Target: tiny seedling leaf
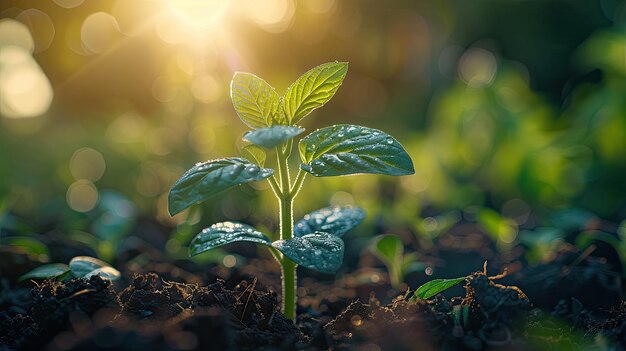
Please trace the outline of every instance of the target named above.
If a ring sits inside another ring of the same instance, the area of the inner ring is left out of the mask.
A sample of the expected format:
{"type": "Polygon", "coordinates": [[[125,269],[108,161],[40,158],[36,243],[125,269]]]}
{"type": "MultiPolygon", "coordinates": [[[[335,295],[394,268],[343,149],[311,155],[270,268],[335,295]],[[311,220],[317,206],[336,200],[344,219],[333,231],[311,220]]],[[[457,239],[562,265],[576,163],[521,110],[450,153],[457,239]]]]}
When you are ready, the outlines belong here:
{"type": "Polygon", "coordinates": [[[400,269],[403,262],[404,244],[401,239],[394,235],[383,235],[376,238],[372,248],[375,255],[389,268],[394,267],[394,269],[400,269]]]}
{"type": "Polygon", "coordinates": [[[195,204],[205,200],[229,188],[248,182],[261,180],[270,176],[275,172],[271,169],[265,168],[261,168],[245,159],[233,157],[199,163],[185,173],[181,177],[172,187],[169,193],[168,201],[170,214],[174,215],[195,204]]]}
{"type": "Polygon", "coordinates": [[[317,232],[324,232],[341,237],[348,231],[360,224],[365,218],[365,210],[354,206],[337,206],[335,207],[328,207],[317,210],[307,214],[299,221],[295,224],[294,231],[294,235],[300,237],[306,234],[317,232]]]}
{"type": "Polygon", "coordinates": [[[419,287],[415,292],[411,300],[422,299],[428,299],[466,280],[469,277],[459,277],[461,278],[449,279],[436,279],[428,282],[419,287]]]}
{"type": "MultiPolygon", "coordinates": [[[[93,257],[87,256],[75,256],[69,263],[69,267],[73,275],[80,278],[89,276],[93,275],[94,271],[100,270],[106,267],[113,268],[109,264],[103,261],[93,257]]],[[[119,273],[114,268],[113,270],[118,273],[115,279],[119,278],[119,273]]]]}
{"type": "Polygon", "coordinates": [[[343,260],[344,248],[344,244],[342,239],[334,235],[320,232],[307,234],[300,237],[296,237],[286,240],[279,240],[272,243],[272,247],[280,251],[286,256],[297,264],[307,268],[321,272],[332,273],[336,272],[341,266],[343,260]]]}
{"type": "Polygon", "coordinates": [[[333,176],[366,173],[384,174],[396,176],[414,174],[414,168],[410,157],[400,143],[389,135],[379,130],[355,125],[336,125],[330,127],[319,129],[302,139],[299,144],[299,148],[302,162],[301,168],[315,176],[333,176]]]}
{"type": "Polygon", "coordinates": [[[23,281],[27,279],[44,279],[55,278],[64,274],[69,271],[69,266],[65,264],[57,263],[47,264],[37,267],[25,274],[19,277],[19,281],[23,281]]]}
{"type": "Polygon", "coordinates": [[[272,125],[274,119],[280,120],[279,114],[283,111],[280,107],[280,99],[274,88],[262,79],[253,74],[242,72],[236,72],[231,83],[231,97],[235,110],[242,121],[251,128],[262,128],[272,125]]]}
{"type": "Polygon", "coordinates": [[[214,224],[208,228],[206,228],[193,239],[189,248],[189,255],[194,256],[217,247],[230,243],[244,241],[262,244],[270,246],[271,242],[265,235],[251,226],[245,224],[233,222],[222,222],[214,224]]]}
{"type": "Polygon", "coordinates": [[[244,136],[243,139],[255,144],[269,149],[279,145],[288,140],[302,133],[306,129],[293,126],[286,126],[278,125],[273,127],[262,128],[247,132],[244,136]]]}
{"type": "Polygon", "coordinates": [[[99,275],[103,278],[109,279],[112,280],[116,280],[120,278],[121,277],[121,273],[117,270],[114,268],[109,266],[105,266],[94,270],[84,276],[84,278],[90,278],[90,277],[95,275],[99,275]]]}
{"type": "Polygon", "coordinates": [[[284,102],[284,111],[291,126],[297,123],[315,109],[322,106],[330,100],[342,83],[346,75],[348,67],[348,62],[331,62],[323,64],[312,69],[300,76],[288,89],[285,95],[284,102]]]}
{"type": "Polygon", "coordinates": [[[260,167],[264,167],[266,159],[266,152],[260,147],[256,145],[251,144],[246,146],[242,148],[242,152],[247,159],[253,162],[256,162],[260,167]]]}

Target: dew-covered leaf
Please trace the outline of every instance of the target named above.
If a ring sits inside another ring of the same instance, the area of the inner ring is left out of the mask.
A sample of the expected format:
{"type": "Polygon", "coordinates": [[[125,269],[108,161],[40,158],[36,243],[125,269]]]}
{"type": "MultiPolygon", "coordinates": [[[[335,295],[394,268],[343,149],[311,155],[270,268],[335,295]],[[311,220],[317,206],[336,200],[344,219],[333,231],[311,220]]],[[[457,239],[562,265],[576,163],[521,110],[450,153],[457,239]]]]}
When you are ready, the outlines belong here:
{"type": "Polygon", "coordinates": [[[389,267],[392,266],[397,269],[402,268],[398,266],[403,264],[402,259],[404,251],[404,244],[401,239],[394,235],[383,235],[375,238],[374,244],[372,248],[374,253],[383,263],[389,267]]]}
{"type": "Polygon", "coordinates": [[[266,152],[260,147],[254,144],[250,144],[243,147],[242,152],[247,159],[253,162],[256,162],[260,167],[264,167],[266,159],[266,152]]]}
{"type": "Polygon", "coordinates": [[[264,179],[272,175],[274,170],[266,168],[261,168],[245,159],[234,157],[208,161],[197,164],[185,173],[181,177],[171,188],[168,199],[169,211],[171,215],[175,215],[190,206],[205,200],[231,187],[245,183],[264,179]]]}
{"type": "Polygon", "coordinates": [[[414,174],[414,169],[412,160],[402,146],[397,140],[380,130],[354,125],[337,125],[319,129],[300,140],[299,149],[302,162],[301,168],[315,176],[333,176],[366,173],[384,174],[396,176],[414,174]]]}
{"type": "Polygon", "coordinates": [[[317,232],[325,232],[340,237],[348,231],[361,223],[365,218],[365,210],[354,206],[332,206],[317,210],[307,214],[299,221],[295,224],[294,231],[294,236],[302,236],[306,234],[317,232]]]}
{"type": "Polygon", "coordinates": [[[62,275],[69,271],[69,266],[65,264],[57,263],[47,264],[37,267],[25,274],[19,277],[19,281],[23,281],[27,279],[45,279],[54,278],[62,275]]]}
{"type": "Polygon", "coordinates": [[[312,69],[300,76],[288,89],[285,95],[284,102],[284,110],[290,125],[293,125],[297,123],[315,109],[322,106],[332,98],[342,83],[346,75],[348,67],[348,62],[331,62],[323,64],[312,69]]]}
{"type": "Polygon", "coordinates": [[[189,255],[194,256],[201,253],[226,244],[243,241],[251,242],[270,246],[271,242],[265,235],[257,230],[253,227],[245,224],[233,222],[221,222],[204,229],[192,241],[189,247],[189,255]]]}
{"type": "Polygon", "coordinates": [[[251,128],[260,128],[272,125],[274,119],[280,120],[279,114],[283,111],[280,107],[280,99],[274,88],[262,79],[251,73],[237,72],[234,76],[231,83],[231,97],[235,110],[242,121],[251,128]]]}
{"type": "Polygon", "coordinates": [[[85,277],[94,271],[98,270],[105,267],[111,267],[108,263],[96,258],[88,256],[75,256],[69,263],[69,267],[73,275],[77,277],[85,277]]]}
{"type": "Polygon", "coordinates": [[[302,133],[306,129],[294,126],[286,126],[278,125],[270,127],[257,129],[246,133],[243,138],[251,143],[267,148],[272,148],[279,145],[288,140],[302,133]]]}
{"type": "Polygon", "coordinates": [[[121,273],[117,270],[114,268],[109,266],[105,266],[94,270],[84,276],[84,278],[90,278],[91,276],[98,275],[104,278],[112,280],[116,280],[120,278],[121,277],[121,273]]]}
{"type": "Polygon", "coordinates": [[[428,282],[419,287],[415,292],[411,300],[422,299],[427,299],[432,297],[466,280],[469,277],[460,277],[462,278],[448,279],[436,279],[428,282]]]}
{"type": "Polygon", "coordinates": [[[328,233],[317,232],[315,233],[307,234],[300,237],[296,237],[286,240],[279,240],[272,243],[272,246],[280,251],[286,256],[297,264],[307,268],[322,272],[333,273],[339,269],[343,261],[344,247],[343,239],[328,233]]]}

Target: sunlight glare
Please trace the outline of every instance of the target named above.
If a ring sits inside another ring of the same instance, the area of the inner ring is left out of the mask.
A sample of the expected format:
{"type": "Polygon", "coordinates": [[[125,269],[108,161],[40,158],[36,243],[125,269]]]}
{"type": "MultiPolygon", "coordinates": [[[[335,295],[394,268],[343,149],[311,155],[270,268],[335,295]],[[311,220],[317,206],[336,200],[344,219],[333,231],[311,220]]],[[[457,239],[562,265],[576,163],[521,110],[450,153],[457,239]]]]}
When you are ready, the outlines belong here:
{"type": "Polygon", "coordinates": [[[214,27],[221,19],[227,10],[230,0],[163,0],[171,13],[181,22],[192,29],[199,30],[205,30],[214,27]]]}
{"type": "Polygon", "coordinates": [[[52,87],[48,79],[28,50],[22,47],[14,46],[0,47],[0,92],[0,114],[7,117],[17,118],[38,116],[46,112],[51,104],[53,97],[53,92],[52,87]]]}
{"type": "Polygon", "coordinates": [[[32,53],[34,50],[34,41],[30,33],[28,26],[19,21],[8,19],[2,19],[0,22],[0,47],[9,46],[9,45],[21,47],[32,53]]]}
{"type": "Polygon", "coordinates": [[[282,32],[289,28],[292,22],[295,12],[295,3],[291,0],[270,0],[266,1],[248,0],[243,3],[247,17],[268,32],[277,33],[282,32]]]}

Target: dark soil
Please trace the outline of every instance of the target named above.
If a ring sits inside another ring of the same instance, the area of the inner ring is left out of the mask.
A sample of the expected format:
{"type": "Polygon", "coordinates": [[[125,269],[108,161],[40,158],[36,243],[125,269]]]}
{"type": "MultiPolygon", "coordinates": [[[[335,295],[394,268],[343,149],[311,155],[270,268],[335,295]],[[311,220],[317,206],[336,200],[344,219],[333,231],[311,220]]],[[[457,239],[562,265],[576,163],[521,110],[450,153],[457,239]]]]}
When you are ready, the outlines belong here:
{"type": "MultiPolygon", "coordinates": [[[[623,298],[624,275],[619,264],[604,248],[580,250],[571,245],[562,247],[548,262],[532,265],[525,261],[523,251],[516,248],[505,254],[499,254],[478,231],[473,229],[444,235],[431,251],[421,249],[422,259],[436,269],[430,278],[422,272],[407,278],[413,288],[429,279],[462,276],[488,260],[491,267],[510,267],[510,273],[493,276],[485,268],[470,275],[464,284],[427,300],[410,301],[411,295],[390,288],[385,271],[371,255],[347,257],[345,272],[336,277],[301,270],[298,288],[298,319],[294,324],[281,314],[277,293],[280,281],[276,264],[270,259],[254,259],[241,266],[227,269],[218,265],[211,269],[188,260],[169,261],[163,251],[136,239],[132,248],[120,253],[116,266],[122,270],[122,279],[114,283],[96,276],[86,279],[16,283],[17,277],[36,266],[37,262],[8,247],[0,248],[0,350],[353,350],[419,350],[423,351],[508,350],[517,351],[626,350],[626,302],[623,298]]],[[[90,254],[79,251],[60,256],[57,261],[67,262],[72,254],[90,254]]],[[[254,253],[242,252],[243,257],[254,253]]]]}
{"type": "Polygon", "coordinates": [[[276,294],[262,287],[255,279],[243,281],[229,289],[226,281],[219,279],[206,286],[166,281],[156,274],[135,274],[129,285],[118,293],[109,281],[96,276],[86,279],[74,279],[64,282],[46,281],[32,287],[30,299],[24,296],[25,289],[10,289],[4,280],[0,303],[3,309],[0,319],[0,350],[95,350],[104,349],[129,350],[455,350],[588,350],[594,340],[602,339],[615,350],[626,349],[626,302],[620,301],[609,309],[590,310],[577,298],[561,299],[549,313],[536,308],[519,287],[499,285],[500,276],[490,277],[484,272],[476,272],[465,283],[465,295],[448,300],[441,295],[426,301],[409,302],[408,296],[399,296],[388,304],[382,304],[373,294],[366,303],[359,300],[351,301],[337,316],[301,314],[295,325],[280,313],[276,294]]]}

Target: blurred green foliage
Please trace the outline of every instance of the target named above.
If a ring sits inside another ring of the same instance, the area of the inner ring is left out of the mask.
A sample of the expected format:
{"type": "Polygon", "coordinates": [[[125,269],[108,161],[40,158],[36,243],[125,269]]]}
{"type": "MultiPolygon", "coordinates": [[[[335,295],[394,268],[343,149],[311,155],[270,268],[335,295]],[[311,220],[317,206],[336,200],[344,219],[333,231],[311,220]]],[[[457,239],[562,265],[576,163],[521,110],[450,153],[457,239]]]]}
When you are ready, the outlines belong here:
{"type": "MultiPolygon", "coordinates": [[[[342,116],[342,120],[387,130],[403,144],[415,162],[416,174],[399,180],[373,176],[315,179],[315,186],[305,187],[295,207],[296,216],[326,205],[358,204],[368,212],[368,220],[355,234],[369,237],[382,228],[406,227],[432,240],[459,220],[458,210],[468,210],[501,247],[527,235],[529,212],[545,218],[561,209],[580,208],[618,223],[626,214],[626,4],[617,0],[557,2],[467,1],[400,1],[395,3],[324,1],[326,7],[285,0],[291,17],[269,25],[250,14],[240,15],[236,8],[218,31],[174,37],[166,30],[186,28],[181,21],[162,26],[159,6],[115,2],[86,3],[70,11],[51,2],[8,1],[0,5],[0,18],[19,20],[23,10],[32,7],[47,13],[57,31],[48,49],[38,52],[40,33],[30,27],[36,44],[33,55],[53,85],[55,97],[49,111],[40,117],[18,119],[0,115],[0,235],[22,237],[56,228],[93,248],[106,259],[115,255],[115,242],[137,231],[138,220],[158,223],[169,235],[164,246],[174,257],[182,257],[193,226],[199,227],[227,218],[256,224],[272,232],[277,226],[270,217],[276,208],[266,183],[249,184],[203,205],[202,211],[192,209],[172,218],[166,213],[166,191],[181,174],[195,162],[240,153],[244,128],[239,126],[226,92],[234,70],[251,70],[278,83],[279,95],[302,69],[331,58],[352,62],[345,86],[325,111],[310,115],[311,131],[342,116]],[[92,13],[110,13],[118,21],[121,38],[100,52],[81,52],[70,44],[87,30],[83,21],[92,13]],[[138,22],[151,30],[136,30],[138,22]]],[[[545,229],[535,242],[548,246],[558,236],[545,229]]],[[[23,244],[36,252],[44,252],[35,244],[23,244]]]]}

